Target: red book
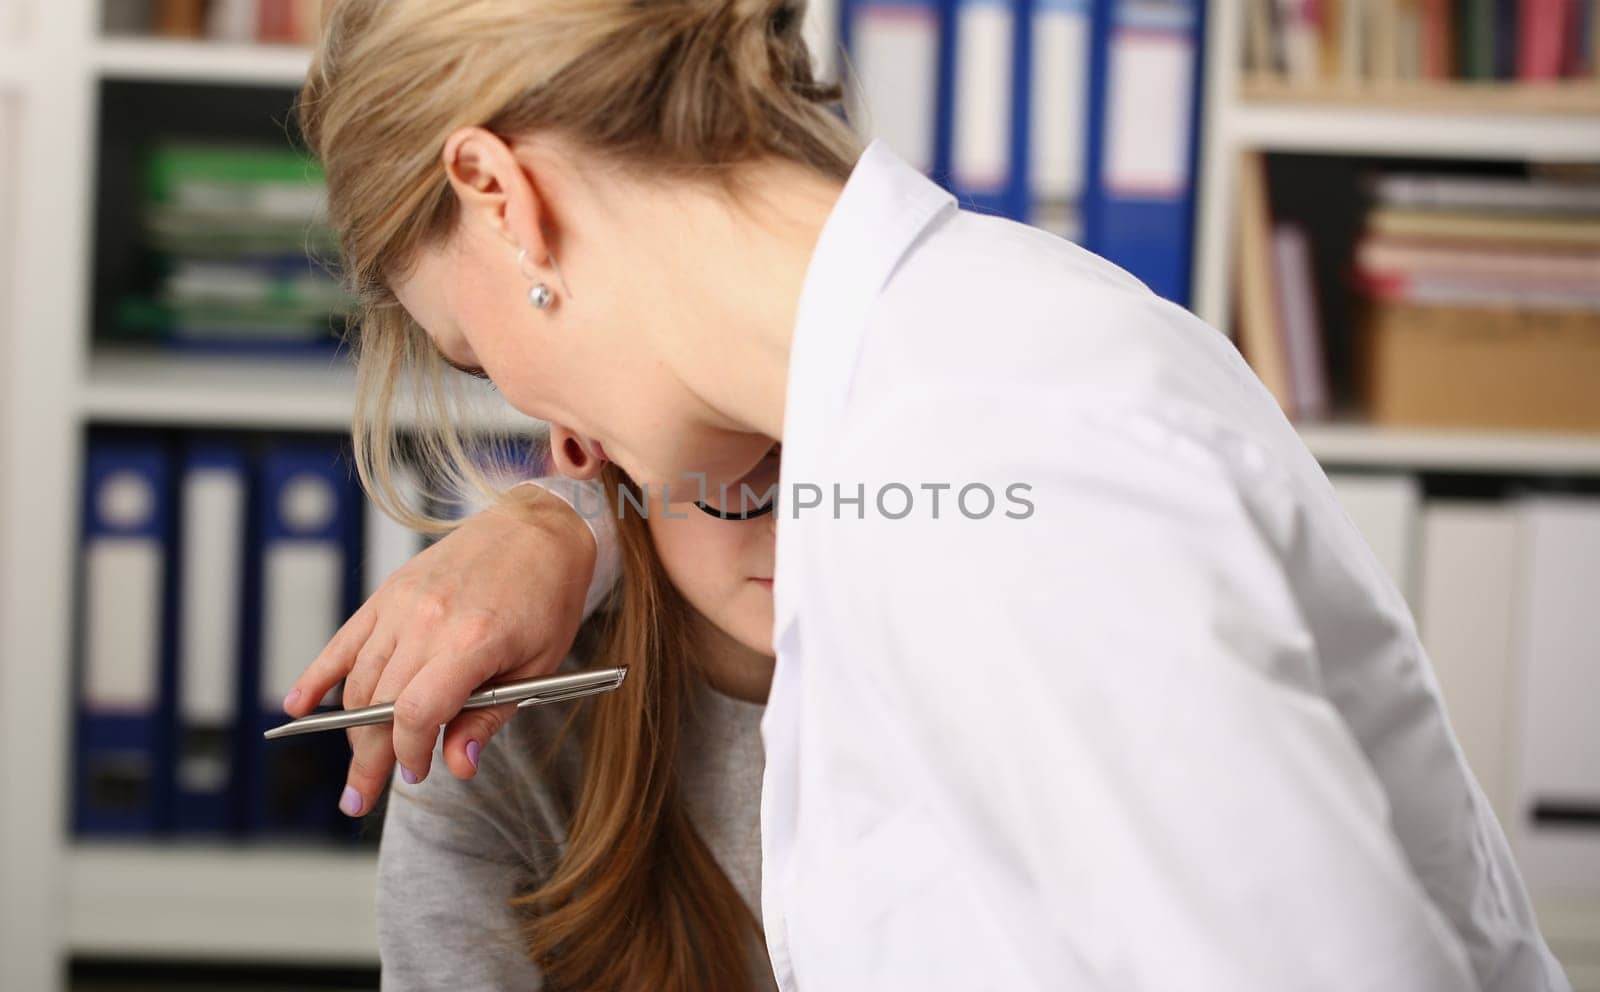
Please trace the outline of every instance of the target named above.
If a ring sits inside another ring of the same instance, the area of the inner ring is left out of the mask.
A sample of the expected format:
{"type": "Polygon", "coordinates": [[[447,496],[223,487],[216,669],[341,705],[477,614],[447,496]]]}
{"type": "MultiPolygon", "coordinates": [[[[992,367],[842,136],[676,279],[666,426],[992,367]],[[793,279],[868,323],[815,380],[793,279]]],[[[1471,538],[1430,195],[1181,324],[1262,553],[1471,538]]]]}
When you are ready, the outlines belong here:
{"type": "Polygon", "coordinates": [[[298,40],[295,5],[294,0],[259,0],[257,30],[258,41],[275,43],[294,42],[298,40]]]}
{"type": "Polygon", "coordinates": [[[1568,9],[1573,0],[1520,0],[1518,27],[1518,77],[1523,80],[1550,80],[1560,78],[1564,52],[1563,29],[1570,19],[1568,9]]]}
{"type": "MultiPolygon", "coordinates": [[[[1591,68],[1586,61],[1586,49],[1590,39],[1586,38],[1589,19],[1600,20],[1600,9],[1586,16],[1584,0],[1569,0],[1567,7],[1567,21],[1563,29],[1564,50],[1562,59],[1561,76],[1568,78],[1581,77],[1590,73],[1591,68]]],[[[1590,57],[1600,58],[1599,52],[1590,57]]]]}
{"type": "Polygon", "coordinates": [[[1452,0],[1421,0],[1422,78],[1429,80],[1446,80],[1454,78],[1455,68],[1453,63],[1454,33],[1452,15],[1452,0]]]}

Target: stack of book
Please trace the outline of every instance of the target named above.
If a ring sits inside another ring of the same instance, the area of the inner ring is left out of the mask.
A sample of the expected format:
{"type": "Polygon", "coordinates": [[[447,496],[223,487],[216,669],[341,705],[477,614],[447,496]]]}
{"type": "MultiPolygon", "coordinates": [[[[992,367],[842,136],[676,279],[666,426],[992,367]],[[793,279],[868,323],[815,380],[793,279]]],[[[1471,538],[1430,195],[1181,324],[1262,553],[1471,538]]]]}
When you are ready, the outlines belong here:
{"type": "Polygon", "coordinates": [[[108,5],[108,28],[114,33],[143,33],[169,37],[206,38],[210,40],[244,43],[267,43],[308,44],[314,41],[319,30],[324,0],[120,0],[108,5]]]}
{"type": "Polygon", "coordinates": [[[1237,342],[1244,356],[1293,421],[1319,420],[1328,417],[1332,405],[1327,356],[1314,277],[1312,238],[1303,224],[1274,216],[1269,196],[1264,156],[1257,151],[1241,155],[1236,242],[1237,342]]]}
{"type": "Polygon", "coordinates": [[[1379,425],[1577,431],[1600,429],[1600,174],[1537,169],[1527,177],[1388,173],[1367,180],[1369,204],[1351,245],[1312,222],[1274,212],[1261,152],[1241,155],[1236,240],[1236,340],[1243,355],[1292,420],[1305,422],[1354,412],[1379,425]],[[1330,382],[1330,343],[1353,359],[1334,384],[1330,382]],[[1346,328],[1343,301],[1323,294],[1349,294],[1351,327],[1346,328]],[[1335,395],[1351,401],[1357,410],[1332,410],[1335,395]],[[1330,314],[1341,324],[1325,328],[1330,314]]]}
{"type": "Polygon", "coordinates": [[[1600,431],[1600,179],[1486,178],[1393,173],[1372,182],[1373,205],[1355,251],[1355,279],[1366,298],[1361,348],[1363,394],[1367,415],[1377,423],[1600,431]]]}
{"type": "Polygon", "coordinates": [[[336,346],[355,307],[328,264],[338,253],[325,213],[326,189],[320,169],[313,160],[294,150],[219,144],[171,143],[152,147],[144,167],[143,235],[153,273],[153,291],[119,300],[115,325],[119,337],[179,347],[211,349],[326,349],[336,346]]]}
{"type": "Polygon", "coordinates": [[[1524,81],[1593,78],[1600,72],[1600,17],[1598,0],[1247,0],[1244,66],[1254,77],[1281,80],[1298,85],[1388,83],[1405,81],[1486,80],[1524,81]]]}

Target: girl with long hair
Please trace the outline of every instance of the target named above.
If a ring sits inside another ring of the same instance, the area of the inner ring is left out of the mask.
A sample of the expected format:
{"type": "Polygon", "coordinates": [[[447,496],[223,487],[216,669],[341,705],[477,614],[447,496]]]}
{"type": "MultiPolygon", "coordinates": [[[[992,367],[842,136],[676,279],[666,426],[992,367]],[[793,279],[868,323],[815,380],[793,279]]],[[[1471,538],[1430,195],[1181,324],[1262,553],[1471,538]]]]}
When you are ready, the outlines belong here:
{"type": "MultiPolygon", "coordinates": [[[[622,688],[591,699],[519,710],[490,746],[474,752],[477,773],[469,781],[439,775],[414,783],[398,776],[392,786],[380,847],[377,907],[383,982],[385,989],[642,989],[689,992],[773,988],[759,921],[759,803],[762,762],[759,722],[772,671],[773,505],[754,500],[723,515],[704,511],[692,501],[653,504],[613,465],[601,476],[622,560],[622,577],[611,598],[581,629],[567,668],[628,666],[622,688]]],[[[751,488],[764,492],[777,482],[777,453],[759,465],[751,488]]]]}

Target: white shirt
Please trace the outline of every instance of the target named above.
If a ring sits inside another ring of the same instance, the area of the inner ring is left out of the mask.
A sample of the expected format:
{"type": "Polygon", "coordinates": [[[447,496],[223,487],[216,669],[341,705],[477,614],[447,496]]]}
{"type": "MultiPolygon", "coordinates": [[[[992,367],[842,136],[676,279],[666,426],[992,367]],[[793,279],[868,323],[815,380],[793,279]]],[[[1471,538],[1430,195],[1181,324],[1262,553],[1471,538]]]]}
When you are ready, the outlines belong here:
{"type": "Polygon", "coordinates": [[[1281,410],[1224,336],[1107,261],[1045,231],[970,212],[878,141],[865,150],[823,230],[804,281],[790,359],[777,542],[775,677],[764,722],[763,912],[773,968],[784,990],[1356,990],[1567,989],[1538,931],[1503,835],[1455,743],[1411,615],[1281,410]],[[946,483],[935,520],[927,486],[946,483]]]}

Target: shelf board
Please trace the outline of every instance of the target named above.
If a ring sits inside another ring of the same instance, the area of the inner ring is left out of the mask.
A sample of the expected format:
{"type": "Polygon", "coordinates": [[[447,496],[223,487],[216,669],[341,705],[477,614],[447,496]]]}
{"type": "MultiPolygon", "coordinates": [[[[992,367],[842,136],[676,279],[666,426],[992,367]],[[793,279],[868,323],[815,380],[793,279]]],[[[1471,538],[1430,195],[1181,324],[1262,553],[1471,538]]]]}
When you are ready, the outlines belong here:
{"type": "Polygon", "coordinates": [[[105,38],[96,44],[93,57],[96,70],[104,78],[148,80],[228,85],[266,85],[298,88],[305,78],[310,62],[310,49],[293,45],[239,44],[194,40],[134,37],[105,38]]]}
{"type": "MultiPolygon", "coordinates": [[[[303,358],[260,358],[100,349],[92,356],[86,381],[81,386],[80,412],[84,418],[102,423],[159,424],[182,426],[349,431],[354,411],[354,370],[343,357],[303,358]]],[[[543,424],[516,411],[474,380],[463,384],[463,391],[474,399],[465,429],[540,432],[543,424]]],[[[396,420],[402,425],[416,423],[403,409],[396,420]]]]}
{"type": "Polygon", "coordinates": [[[1297,429],[1311,452],[1325,465],[1386,467],[1411,470],[1551,474],[1600,474],[1600,434],[1564,434],[1478,430],[1410,429],[1337,422],[1297,424],[1297,429]]]}
{"type": "Polygon", "coordinates": [[[185,843],[181,846],[129,843],[77,844],[66,852],[66,940],[72,953],[171,959],[292,960],[365,966],[377,964],[375,909],[376,854],[365,850],[185,843]]]}
{"type": "Polygon", "coordinates": [[[1478,106],[1443,98],[1432,105],[1404,99],[1347,103],[1335,98],[1285,98],[1242,100],[1223,118],[1234,143],[1269,151],[1300,151],[1356,155],[1406,155],[1454,157],[1487,160],[1544,161],[1600,161],[1600,128],[1596,111],[1575,108],[1534,111],[1513,106],[1509,100],[1489,100],[1478,106]]]}
{"type": "Polygon", "coordinates": [[[1458,81],[1399,81],[1382,85],[1372,83],[1357,85],[1340,82],[1305,84],[1280,79],[1256,77],[1240,81],[1240,99],[1247,104],[1287,103],[1296,107],[1340,105],[1361,109],[1414,110],[1444,110],[1456,112],[1512,112],[1524,114],[1600,114],[1600,81],[1572,80],[1519,83],[1458,81]]]}

